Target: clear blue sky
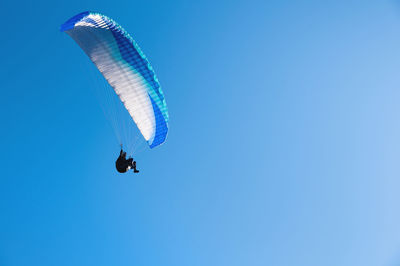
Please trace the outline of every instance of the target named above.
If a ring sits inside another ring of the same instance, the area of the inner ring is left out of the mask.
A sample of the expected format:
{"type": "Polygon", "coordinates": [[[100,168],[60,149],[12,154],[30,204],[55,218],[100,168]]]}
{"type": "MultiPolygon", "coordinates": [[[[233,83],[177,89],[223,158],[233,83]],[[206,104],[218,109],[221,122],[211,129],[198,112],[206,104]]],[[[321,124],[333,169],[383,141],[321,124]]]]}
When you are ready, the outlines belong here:
{"type": "Polygon", "coordinates": [[[400,266],[400,7],[397,1],[131,1],[124,0],[19,1],[0,1],[1,29],[0,167],[0,266],[134,265],[147,266],[273,266],[400,266]],[[119,175],[114,168],[114,161],[118,153],[113,134],[90,88],[91,82],[80,66],[89,60],[66,34],[59,32],[59,25],[71,16],[86,10],[98,11],[115,19],[135,38],[151,62],[163,87],[170,113],[170,130],[167,142],[161,147],[143,152],[137,159],[141,175],[119,175]]]}

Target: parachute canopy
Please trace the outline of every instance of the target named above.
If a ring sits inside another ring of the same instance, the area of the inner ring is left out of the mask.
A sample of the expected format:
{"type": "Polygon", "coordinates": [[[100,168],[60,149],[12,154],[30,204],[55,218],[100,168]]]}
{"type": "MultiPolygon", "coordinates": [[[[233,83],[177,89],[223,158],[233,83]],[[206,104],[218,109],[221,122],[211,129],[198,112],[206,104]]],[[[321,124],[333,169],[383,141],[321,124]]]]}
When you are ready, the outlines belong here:
{"type": "Polygon", "coordinates": [[[124,29],[111,19],[101,14],[87,11],[74,16],[61,25],[60,30],[72,37],[75,41],[89,57],[111,86],[121,100],[143,136],[151,148],[155,147],[165,142],[168,130],[168,113],[165,99],[159,83],[151,66],[146,57],[132,38],[124,29]]]}

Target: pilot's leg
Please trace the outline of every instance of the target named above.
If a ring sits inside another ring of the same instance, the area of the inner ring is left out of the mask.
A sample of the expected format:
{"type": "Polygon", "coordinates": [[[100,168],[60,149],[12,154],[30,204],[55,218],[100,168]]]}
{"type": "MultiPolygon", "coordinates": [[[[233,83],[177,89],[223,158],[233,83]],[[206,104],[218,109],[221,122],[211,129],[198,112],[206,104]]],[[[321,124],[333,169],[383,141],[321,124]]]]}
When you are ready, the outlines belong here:
{"type": "Polygon", "coordinates": [[[139,173],[139,170],[136,169],[136,160],[135,162],[134,160],[132,165],[134,170],[134,173],[139,173]]]}

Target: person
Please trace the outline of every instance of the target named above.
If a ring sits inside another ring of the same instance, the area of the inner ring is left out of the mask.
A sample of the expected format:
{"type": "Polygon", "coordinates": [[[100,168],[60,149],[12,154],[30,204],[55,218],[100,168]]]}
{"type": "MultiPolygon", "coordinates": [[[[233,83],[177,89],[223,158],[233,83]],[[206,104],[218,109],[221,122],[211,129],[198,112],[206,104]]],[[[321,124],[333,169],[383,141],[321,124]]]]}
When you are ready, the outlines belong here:
{"type": "Polygon", "coordinates": [[[116,161],[116,168],[118,172],[123,173],[127,172],[128,170],[133,169],[134,171],[134,173],[139,173],[139,170],[136,169],[136,161],[132,160],[134,159],[130,157],[127,159],[126,158],[126,151],[125,153],[121,147],[121,149],[120,154],[116,161]]]}

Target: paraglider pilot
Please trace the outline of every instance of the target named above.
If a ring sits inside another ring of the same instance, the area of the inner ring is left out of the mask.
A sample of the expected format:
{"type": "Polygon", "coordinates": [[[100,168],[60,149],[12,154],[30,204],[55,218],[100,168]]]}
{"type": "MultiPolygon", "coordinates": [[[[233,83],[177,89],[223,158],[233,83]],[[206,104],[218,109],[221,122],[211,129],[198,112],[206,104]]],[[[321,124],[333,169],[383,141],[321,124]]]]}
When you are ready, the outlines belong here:
{"type": "Polygon", "coordinates": [[[128,170],[133,169],[134,171],[134,173],[139,173],[139,170],[136,169],[136,161],[132,160],[134,159],[130,157],[127,159],[126,158],[126,152],[123,151],[121,147],[120,155],[116,161],[116,168],[118,172],[123,173],[127,172],[128,170]]]}

